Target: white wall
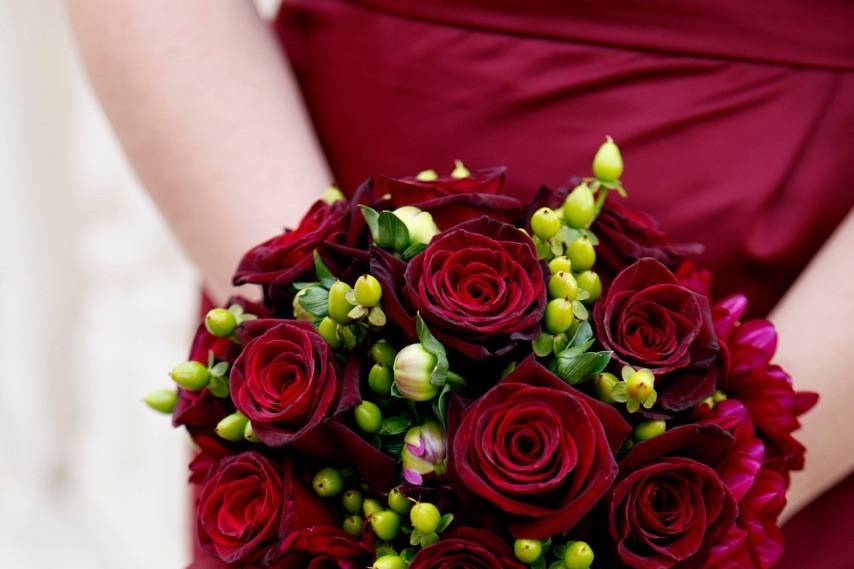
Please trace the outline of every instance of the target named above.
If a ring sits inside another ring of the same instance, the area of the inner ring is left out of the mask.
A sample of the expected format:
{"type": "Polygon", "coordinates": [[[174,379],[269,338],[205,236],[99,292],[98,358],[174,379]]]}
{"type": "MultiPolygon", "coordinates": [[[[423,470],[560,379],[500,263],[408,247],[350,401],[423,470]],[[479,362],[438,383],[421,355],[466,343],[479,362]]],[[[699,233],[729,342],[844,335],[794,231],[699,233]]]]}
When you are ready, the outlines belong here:
{"type": "Polygon", "coordinates": [[[149,389],[168,385],[167,369],[185,356],[196,310],[196,279],[150,201],[133,178],[81,73],[60,6],[51,0],[0,0],[0,538],[1,566],[21,569],[180,568],[189,555],[189,521],[186,470],[188,447],[185,433],[171,429],[168,419],[146,409],[139,400],[149,389]]]}

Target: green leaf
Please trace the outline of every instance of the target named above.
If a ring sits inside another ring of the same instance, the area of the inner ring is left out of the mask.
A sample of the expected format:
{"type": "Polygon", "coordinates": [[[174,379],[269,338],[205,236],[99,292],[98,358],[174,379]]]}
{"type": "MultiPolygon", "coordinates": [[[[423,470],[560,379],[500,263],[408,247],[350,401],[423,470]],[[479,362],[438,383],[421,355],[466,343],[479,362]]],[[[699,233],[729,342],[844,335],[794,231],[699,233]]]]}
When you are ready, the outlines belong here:
{"type": "Polygon", "coordinates": [[[384,419],[381,427],[379,431],[379,435],[397,435],[405,432],[408,428],[410,424],[409,418],[405,416],[393,416],[384,419]]]}
{"type": "Polygon", "coordinates": [[[582,321],[578,327],[569,343],[570,346],[577,346],[585,343],[589,341],[593,338],[593,332],[589,321],[582,321]]]}
{"type": "Polygon", "coordinates": [[[406,548],[400,552],[400,556],[404,561],[407,565],[411,562],[414,557],[416,553],[412,548],[406,548]]]}
{"type": "Polygon", "coordinates": [[[223,361],[218,363],[214,365],[210,368],[210,374],[215,377],[225,377],[228,370],[229,366],[228,362],[223,361]]]}
{"type": "Polygon", "coordinates": [[[409,232],[403,221],[390,211],[384,211],[379,215],[378,226],[378,234],[376,240],[381,247],[389,249],[393,251],[404,251],[409,245],[409,232]]]}
{"type": "Polygon", "coordinates": [[[357,320],[367,315],[369,311],[367,307],[359,305],[353,307],[347,315],[350,319],[357,320]]]}
{"type": "Polygon", "coordinates": [[[588,310],[582,302],[578,300],[574,300],[572,303],[572,308],[574,316],[579,320],[583,321],[587,321],[589,316],[588,310]]]}
{"type": "Polygon", "coordinates": [[[370,324],[376,327],[383,327],[387,322],[387,318],[381,306],[377,305],[370,309],[368,316],[368,320],[370,324]]]}
{"type": "Polygon", "coordinates": [[[362,214],[368,226],[374,241],[378,241],[379,229],[378,220],[379,216],[378,212],[370,207],[365,205],[359,205],[362,214]]]}
{"type": "Polygon", "coordinates": [[[331,287],[337,280],[328,268],[323,262],[316,249],[314,252],[314,259],[315,269],[319,282],[327,289],[331,287]]]}
{"type": "Polygon", "coordinates": [[[399,456],[403,449],[404,444],[402,440],[394,439],[383,441],[382,448],[389,454],[393,456],[399,456]]]}
{"type": "Polygon", "coordinates": [[[551,334],[543,333],[532,341],[532,348],[535,354],[539,357],[546,357],[552,353],[554,338],[551,334]]]}
{"type": "Polygon", "coordinates": [[[329,293],[327,289],[320,286],[314,286],[303,290],[305,291],[298,296],[298,301],[301,307],[311,314],[319,318],[323,318],[327,315],[328,307],[328,299],[329,293]]]}
{"type": "Polygon", "coordinates": [[[439,533],[445,531],[450,525],[454,519],[454,515],[450,513],[446,513],[441,516],[439,525],[436,531],[439,533]]]}
{"type": "Polygon", "coordinates": [[[419,313],[416,317],[416,331],[420,342],[428,352],[432,354],[437,358],[437,362],[432,373],[431,380],[431,385],[441,386],[445,384],[447,380],[449,365],[445,348],[432,334],[419,313]]]}
{"type": "Polygon", "coordinates": [[[588,352],[577,354],[567,354],[566,350],[560,354],[553,363],[553,371],[566,382],[570,384],[576,384],[588,379],[606,368],[611,358],[611,352],[607,351],[599,352],[588,352]]]}
{"type": "Polygon", "coordinates": [[[528,565],[532,569],[546,569],[546,564],[545,557],[541,555],[538,559],[528,565]]]}
{"type": "Polygon", "coordinates": [[[447,422],[447,402],[452,390],[450,384],[446,383],[433,403],[433,410],[434,414],[444,428],[447,422]]]}
{"type": "Polygon", "coordinates": [[[211,376],[210,380],[207,387],[211,394],[218,398],[222,399],[228,397],[229,392],[227,380],[221,376],[211,376]]]}
{"type": "Polygon", "coordinates": [[[312,287],[319,286],[320,283],[316,282],[296,282],[292,284],[293,288],[298,291],[307,288],[312,287]]]}
{"type": "Polygon", "coordinates": [[[591,243],[594,247],[599,245],[599,241],[597,237],[591,230],[587,229],[581,229],[577,231],[580,231],[581,235],[587,238],[591,243]]]}
{"type": "Polygon", "coordinates": [[[562,561],[554,561],[549,565],[548,569],[567,569],[562,561]]]}
{"type": "Polygon", "coordinates": [[[417,529],[413,529],[413,530],[409,537],[409,544],[413,546],[420,546],[420,543],[422,535],[417,529]]]}
{"type": "Polygon", "coordinates": [[[565,543],[562,544],[558,545],[554,548],[553,554],[560,559],[564,559],[568,545],[565,543]]]}
{"type": "Polygon", "coordinates": [[[407,261],[413,258],[419,254],[426,249],[427,245],[419,242],[410,244],[402,253],[403,259],[407,261]]]}

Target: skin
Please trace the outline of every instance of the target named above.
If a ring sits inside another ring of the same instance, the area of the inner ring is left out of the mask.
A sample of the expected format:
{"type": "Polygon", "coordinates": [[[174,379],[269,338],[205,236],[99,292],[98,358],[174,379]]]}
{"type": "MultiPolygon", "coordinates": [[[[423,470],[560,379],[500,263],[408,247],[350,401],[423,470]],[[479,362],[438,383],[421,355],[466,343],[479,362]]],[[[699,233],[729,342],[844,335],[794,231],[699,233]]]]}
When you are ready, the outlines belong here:
{"type": "MultiPolygon", "coordinates": [[[[272,35],[250,1],[170,0],[67,0],[72,25],[94,88],[136,172],[203,276],[208,289],[219,302],[232,292],[230,277],[243,252],[279,231],[282,223],[291,228],[332,179],[307,117],[294,79],[272,35]]],[[[817,391],[825,396],[805,420],[799,438],[809,449],[807,471],[794,474],[786,515],[792,514],[847,475],[854,465],[847,433],[851,424],[848,392],[842,385],[849,369],[854,368],[854,355],[849,339],[854,331],[854,299],[850,278],[850,252],[854,247],[854,216],[850,214],[770,317],[781,333],[777,361],[795,377],[798,388],[817,391]]]]}

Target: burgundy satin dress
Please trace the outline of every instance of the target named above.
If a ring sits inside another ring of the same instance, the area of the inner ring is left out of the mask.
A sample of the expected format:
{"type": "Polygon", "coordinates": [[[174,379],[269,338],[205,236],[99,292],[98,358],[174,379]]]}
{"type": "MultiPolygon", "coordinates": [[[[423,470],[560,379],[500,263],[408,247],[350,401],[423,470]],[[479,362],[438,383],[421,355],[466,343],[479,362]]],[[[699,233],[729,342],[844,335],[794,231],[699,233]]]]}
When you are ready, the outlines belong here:
{"type": "MultiPolygon", "coordinates": [[[[274,25],[299,81],[320,141],[342,188],[351,192],[359,182],[373,174],[409,175],[427,168],[448,171],[457,157],[472,167],[508,165],[510,192],[527,197],[542,184],[563,185],[571,175],[588,175],[593,152],[607,133],[618,141],[626,158],[625,182],[632,205],[655,214],[676,239],[704,243],[707,249],[701,262],[716,270],[715,294],[745,291],[751,300],[751,315],[763,315],[771,309],[854,204],[851,169],[854,158],[854,3],[850,0],[648,0],[286,0],[274,25]]],[[[788,524],[788,554],[782,567],[854,568],[854,478],[843,483],[788,524]]]]}

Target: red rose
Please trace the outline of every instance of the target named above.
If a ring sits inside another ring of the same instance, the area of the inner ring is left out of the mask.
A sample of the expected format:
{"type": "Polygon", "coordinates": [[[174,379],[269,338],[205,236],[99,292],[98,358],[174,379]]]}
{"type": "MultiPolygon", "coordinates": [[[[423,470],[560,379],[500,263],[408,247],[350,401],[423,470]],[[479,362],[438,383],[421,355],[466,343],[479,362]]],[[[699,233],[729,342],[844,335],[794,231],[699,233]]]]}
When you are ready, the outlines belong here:
{"type": "Polygon", "coordinates": [[[717,426],[693,424],[675,428],[651,440],[637,444],[620,463],[620,476],[608,500],[610,533],[617,545],[617,553],[623,564],[636,569],[666,569],[676,566],[694,566],[703,562],[711,546],[719,542],[732,528],[737,514],[736,502],[726,484],[722,481],[715,468],[732,444],[732,438],[717,426]]]}
{"type": "Polygon", "coordinates": [[[427,248],[410,262],[403,278],[406,297],[414,310],[410,313],[398,308],[402,303],[396,297],[402,266],[382,262],[387,256],[372,258],[372,266],[383,285],[384,298],[388,297],[388,315],[412,335],[415,310],[419,312],[437,338],[447,346],[473,359],[482,360],[505,354],[520,341],[533,339],[539,332],[545,306],[544,266],[537,258],[533,243],[527,235],[510,225],[483,217],[461,224],[435,237],[427,248]]]}
{"type": "Polygon", "coordinates": [[[614,279],[605,296],[594,308],[594,319],[598,339],[606,349],[612,350],[614,360],[624,365],[647,368],[655,374],[659,405],[666,411],[680,411],[695,405],[714,391],[719,366],[714,365],[719,347],[707,298],[680,283],[670,270],[654,259],[642,259],[624,270],[614,279]]]}
{"type": "Polygon", "coordinates": [[[334,518],[319,498],[301,482],[295,478],[290,461],[286,459],[280,467],[258,452],[246,452],[223,460],[213,470],[205,482],[200,494],[197,511],[197,528],[200,544],[205,551],[226,563],[248,563],[275,556],[277,543],[295,530],[311,526],[334,524],[334,518]]]}
{"type": "Polygon", "coordinates": [[[569,530],[607,493],[617,473],[614,450],[620,446],[631,430],[614,408],[592,399],[568,385],[529,357],[514,371],[464,411],[461,418],[452,420],[450,438],[449,477],[457,493],[470,492],[510,517],[510,532],[516,537],[545,538],[569,530]]]}
{"type": "Polygon", "coordinates": [[[444,230],[460,223],[486,215],[494,219],[512,224],[520,222],[525,205],[515,197],[502,195],[505,177],[505,167],[477,170],[468,178],[441,177],[436,180],[428,181],[419,180],[414,177],[395,178],[380,176],[372,182],[371,192],[378,205],[386,209],[394,209],[404,206],[413,206],[431,213],[438,227],[444,230]]]}
{"type": "Polygon", "coordinates": [[[626,207],[617,199],[608,199],[592,228],[599,240],[597,248],[597,271],[601,270],[607,274],[615,275],[634,262],[644,258],[653,258],[671,269],[675,269],[684,257],[701,254],[703,247],[698,244],[670,244],[666,233],[661,229],[656,219],[646,213],[626,207]]]}
{"type": "Polygon", "coordinates": [[[791,434],[800,427],[799,417],[815,405],[819,396],[814,393],[794,390],[791,378],[783,369],[770,363],[777,347],[777,335],[773,324],[765,320],[739,321],[747,306],[746,300],[741,294],[720,301],[714,308],[715,325],[721,342],[726,365],[720,387],[728,396],[739,400],[745,405],[759,434],[766,444],[766,464],[782,473],[803,468],[805,448],[791,434]]]}
{"type": "Polygon", "coordinates": [[[340,529],[332,526],[315,526],[292,532],[281,544],[278,551],[285,556],[273,569],[362,569],[366,567],[374,552],[373,548],[340,529]]]}
{"type": "Polygon", "coordinates": [[[269,446],[283,446],[297,441],[334,414],[350,408],[358,402],[358,374],[347,374],[348,382],[343,386],[330,347],[309,322],[301,321],[262,319],[244,323],[237,332],[244,347],[230,374],[230,391],[236,407],[248,417],[259,439],[269,446]]]}
{"type": "Polygon", "coordinates": [[[441,541],[418,552],[409,565],[409,569],[525,569],[525,566],[515,560],[511,549],[506,543],[490,532],[466,528],[460,528],[447,533],[441,541]]]}
{"type": "Polygon", "coordinates": [[[347,203],[343,200],[328,204],[318,199],[303,218],[296,230],[285,232],[250,249],[241,260],[234,277],[234,285],[249,283],[269,285],[274,284],[279,287],[285,287],[313,269],[313,253],[319,244],[343,234],[346,228],[346,221],[349,211],[347,203]]]}

